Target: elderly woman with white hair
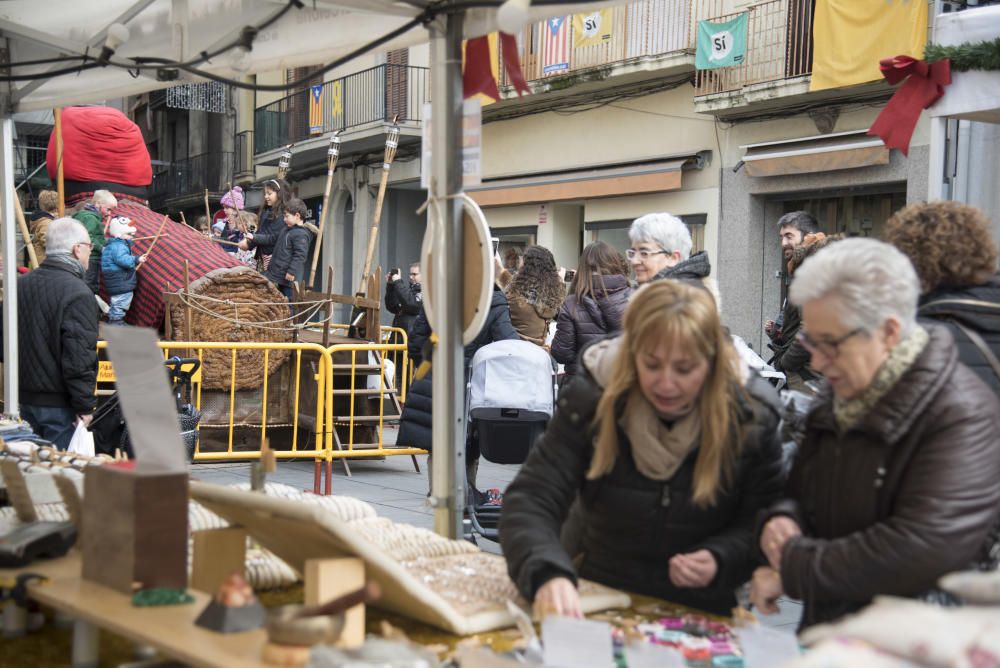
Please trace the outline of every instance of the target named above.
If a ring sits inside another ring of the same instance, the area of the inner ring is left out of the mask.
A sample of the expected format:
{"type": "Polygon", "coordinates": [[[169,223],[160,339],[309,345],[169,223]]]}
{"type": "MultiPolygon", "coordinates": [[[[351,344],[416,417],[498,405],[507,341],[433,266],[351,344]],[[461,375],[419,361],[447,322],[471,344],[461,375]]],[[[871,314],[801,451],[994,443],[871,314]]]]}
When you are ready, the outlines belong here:
{"type": "Polygon", "coordinates": [[[797,338],[811,353],[813,367],[825,377],[825,384],[806,419],[805,434],[791,470],[785,496],[761,518],[757,543],[770,565],[754,573],[752,599],[765,613],[776,612],[775,599],[784,594],[804,601],[803,627],[831,620],[865,606],[877,595],[922,597],[933,594],[938,578],[951,571],[987,565],[995,550],[1000,508],[1000,401],[976,374],[959,362],[953,339],[945,327],[915,322],[920,283],[910,261],[894,247],[873,239],[848,239],[821,250],[796,271],[789,298],[802,309],[804,325],[797,338]]]}
{"type": "Polygon", "coordinates": [[[691,256],[691,250],[693,245],[690,232],[682,220],[668,213],[650,213],[634,220],[629,229],[630,247],[626,253],[639,285],[655,280],[670,278],[690,282],[705,282],[712,270],[706,251],[701,251],[691,256]]]}

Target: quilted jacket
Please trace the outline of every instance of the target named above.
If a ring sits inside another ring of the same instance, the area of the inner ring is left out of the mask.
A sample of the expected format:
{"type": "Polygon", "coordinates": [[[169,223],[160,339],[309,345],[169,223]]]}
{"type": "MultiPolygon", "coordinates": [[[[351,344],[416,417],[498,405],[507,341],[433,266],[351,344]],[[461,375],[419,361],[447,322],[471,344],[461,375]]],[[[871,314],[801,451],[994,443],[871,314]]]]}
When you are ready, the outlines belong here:
{"type": "Polygon", "coordinates": [[[109,297],[134,291],[137,281],[136,267],[138,258],[131,251],[132,241],[123,239],[114,238],[110,239],[101,256],[101,272],[103,276],[105,288],[109,297]]]}
{"type": "Polygon", "coordinates": [[[591,343],[621,330],[624,311],[632,291],[626,277],[621,275],[605,275],[603,279],[607,294],[601,291],[596,296],[586,296],[578,302],[575,294],[569,294],[560,309],[557,318],[557,329],[551,345],[551,354],[556,361],[565,365],[565,374],[574,376],[578,371],[578,357],[581,350],[591,343]]]}

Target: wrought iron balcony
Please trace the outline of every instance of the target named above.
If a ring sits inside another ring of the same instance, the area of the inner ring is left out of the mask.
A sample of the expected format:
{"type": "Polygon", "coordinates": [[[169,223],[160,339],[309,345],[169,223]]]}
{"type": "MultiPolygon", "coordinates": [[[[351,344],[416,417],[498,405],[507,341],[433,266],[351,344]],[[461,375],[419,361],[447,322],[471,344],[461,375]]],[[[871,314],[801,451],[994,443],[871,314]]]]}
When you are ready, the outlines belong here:
{"type": "Polygon", "coordinates": [[[150,192],[150,205],[154,208],[161,207],[169,201],[187,198],[202,198],[206,189],[213,193],[223,192],[228,184],[234,180],[234,152],[211,152],[193,156],[184,160],[175,161],[161,171],[155,173],[150,192]]]}
{"type": "Polygon", "coordinates": [[[298,92],[256,109],[254,121],[254,153],[259,154],[312,137],[339,130],[345,130],[371,124],[388,122],[398,115],[399,122],[419,122],[422,118],[422,107],[429,99],[429,80],[427,68],[406,65],[384,64],[323,83],[318,101],[313,102],[311,89],[298,92]]]}

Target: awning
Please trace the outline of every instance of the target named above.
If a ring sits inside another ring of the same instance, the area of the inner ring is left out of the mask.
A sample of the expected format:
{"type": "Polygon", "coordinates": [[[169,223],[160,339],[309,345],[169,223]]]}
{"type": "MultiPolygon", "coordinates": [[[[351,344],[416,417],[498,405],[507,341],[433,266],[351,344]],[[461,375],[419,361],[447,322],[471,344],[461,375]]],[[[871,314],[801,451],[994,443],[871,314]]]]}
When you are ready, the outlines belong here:
{"type": "Polygon", "coordinates": [[[866,130],[855,131],[801,138],[782,141],[741,146],[747,152],[742,159],[748,176],[761,177],[822,172],[889,164],[889,151],[880,138],[866,135],[866,130]]]}
{"type": "Polygon", "coordinates": [[[482,207],[489,207],[588,199],[679,190],[682,184],[682,167],[690,161],[698,161],[697,155],[617,167],[568,171],[489,181],[466,192],[482,207]]]}

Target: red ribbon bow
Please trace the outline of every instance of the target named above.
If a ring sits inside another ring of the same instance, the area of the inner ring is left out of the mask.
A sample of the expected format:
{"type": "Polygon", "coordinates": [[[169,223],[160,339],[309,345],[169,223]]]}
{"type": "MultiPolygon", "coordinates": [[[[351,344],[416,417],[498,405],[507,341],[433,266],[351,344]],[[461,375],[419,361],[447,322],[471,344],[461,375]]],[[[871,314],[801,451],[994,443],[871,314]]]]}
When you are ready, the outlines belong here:
{"type": "Polygon", "coordinates": [[[943,96],[945,86],[951,83],[950,60],[945,59],[931,63],[903,55],[880,60],[880,71],[889,84],[894,85],[905,79],[905,83],[896,92],[879,115],[866,134],[881,137],[887,148],[896,148],[907,156],[911,137],[921,112],[943,96]]]}
{"type": "MultiPolygon", "coordinates": [[[[467,40],[465,48],[465,69],[463,73],[463,91],[466,98],[482,93],[496,100],[500,99],[497,84],[492,74],[490,50],[487,35],[467,40]]],[[[516,41],[513,35],[499,32],[503,64],[510,80],[519,94],[531,92],[525,80],[521,69],[516,41]]]]}

